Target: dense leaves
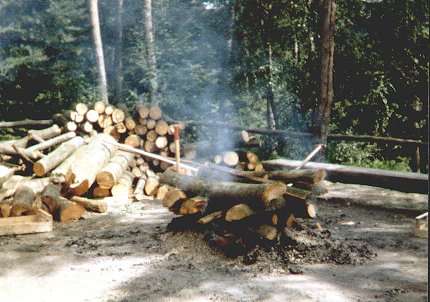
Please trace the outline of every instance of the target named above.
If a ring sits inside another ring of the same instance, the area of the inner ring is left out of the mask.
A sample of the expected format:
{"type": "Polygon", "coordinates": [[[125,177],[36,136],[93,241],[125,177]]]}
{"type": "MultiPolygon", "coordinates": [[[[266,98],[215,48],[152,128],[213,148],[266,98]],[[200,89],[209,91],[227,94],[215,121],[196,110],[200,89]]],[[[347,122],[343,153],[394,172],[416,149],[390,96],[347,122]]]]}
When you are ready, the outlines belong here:
{"type": "MultiPolygon", "coordinates": [[[[158,94],[161,105],[171,117],[231,121],[254,127],[267,127],[266,113],[268,97],[273,97],[273,110],[277,128],[304,131],[311,129],[314,109],[319,99],[320,39],[320,1],[228,0],[201,1],[197,0],[171,1],[153,1],[153,16],[158,75],[158,94]]],[[[334,99],[330,128],[333,133],[350,133],[400,137],[427,140],[429,33],[428,29],[429,5],[427,1],[397,0],[371,1],[337,1],[337,17],[335,37],[334,78],[334,99]]],[[[0,8],[0,121],[24,118],[46,118],[77,100],[90,101],[97,97],[94,55],[92,50],[87,4],[85,0],[23,0],[19,1],[1,0],[0,8]]],[[[123,28],[123,100],[131,106],[137,101],[147,98],[149,87],[149,67],[144,36],[144,12],[143,1],[124,1],[123,28]]],[[[117,46],[116,0],[99,1],[102,32],[110,93],[113,100],[116,61],[115,52],[117,46]]],[[[411,150],[382,146],[345,143],[331,143],[328,156],[332,161],[341,160],[347,150],[366,150],[351,155],[355,162],[373,162],[410,155],[411,150]]],[[[273,148],[278,154],[292,156],[307,152],[282,141],[273,148]]]]}

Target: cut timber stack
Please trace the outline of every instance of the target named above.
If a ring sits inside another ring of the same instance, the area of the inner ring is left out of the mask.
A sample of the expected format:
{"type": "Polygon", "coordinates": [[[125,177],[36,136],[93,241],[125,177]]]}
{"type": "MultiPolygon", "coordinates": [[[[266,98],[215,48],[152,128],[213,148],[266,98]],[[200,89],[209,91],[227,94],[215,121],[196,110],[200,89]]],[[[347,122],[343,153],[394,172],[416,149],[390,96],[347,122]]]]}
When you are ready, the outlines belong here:
{"type": "Polygon", "coordinates": [[[230,255],[234,255],[237,251],[246,252],[253,243],[264,242],[274,242],[283,228],[291,226],[296,218],[316,218],[316,209],[311,201],[313,197],[313,190],[325,176],[325,172],[321,170],[313,171],[304,170],[292,171],[246,172],[213,165],[209,167],[201,167],[197,176],[186,176],[171,171],[167,171],[160,175],[159,180],[161,184],[167,185],[171,188],[164,196],[162,204],[175,214],[183,216],[174,218],[170,226],[174,228],[189,228],[203,230],[207,233],[207,239],[230,255]]]}

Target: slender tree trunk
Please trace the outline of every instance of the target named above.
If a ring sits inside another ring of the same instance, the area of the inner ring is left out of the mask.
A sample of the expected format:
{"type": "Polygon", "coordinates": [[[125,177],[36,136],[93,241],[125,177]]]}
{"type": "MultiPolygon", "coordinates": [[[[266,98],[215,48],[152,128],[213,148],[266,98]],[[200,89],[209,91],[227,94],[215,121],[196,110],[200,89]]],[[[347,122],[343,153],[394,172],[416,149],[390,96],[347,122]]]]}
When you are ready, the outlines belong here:
{"type": "Polygon", "coordinates": [[[107,82],[103,51],[102,41],[101,37],[98,10],[98,0],[88,0],[89,9],[90,17],[90,22],[92,30],[93,41],[94,45],[95,57],[96,55],[98,73],[99,87],[102,101],[107,104],[108,102],[107,82]]]}
{"type": "Polygon", "coordinates": [[[114,97],[118,101],[122,100],[123,80],[123,65],[122,61],[123,39],[123,0],[117,0],[117,8],[116,23],[117,27],[116,38],[115,55],[114,59],[115,81],[114,97]]]}
{"type": "Polygon", "coordinates": [[[151,104],[156,104],[157,100],[156,95],[158,87],[157,72],[156,59],[154,47],[154,36],[153,32],[152,11],[152,0],[144,0],[145,18],[145,35],[147,48],[147,52],[149,67],[149,99],[151,104]]]}
{"type": "Polygon", "coordinates": [[[334,44],[335,14],[336,6],[333,0],[324,0],[322,11],[322,32],[321,55],[321,72],[320,76],[321,80],[320,87],[320,101],[316,108],[314,128],[314,133],[317,139],[321,143],[326,144],[327,140],[328,130],[330,120],[331,106],[333,98],[333,66],[334,44]]]}
{"type": "Polygon", "coordinates": [[[274,101],[273,75],[272,47],[272,45],[269,34],[271,28],[270,23],[271,13],[272,7],[270,4],[268,8],[264,8],[264,4],[262,4],[263,14],[261,21],[261,30],[262,40],[264,44],[263,47],[265,48],[266,60],[266,91],[265,93],[267,110],[266,113],[267,125],[269,129],[274,130],[276,129],[276,115],[274,101]]]}

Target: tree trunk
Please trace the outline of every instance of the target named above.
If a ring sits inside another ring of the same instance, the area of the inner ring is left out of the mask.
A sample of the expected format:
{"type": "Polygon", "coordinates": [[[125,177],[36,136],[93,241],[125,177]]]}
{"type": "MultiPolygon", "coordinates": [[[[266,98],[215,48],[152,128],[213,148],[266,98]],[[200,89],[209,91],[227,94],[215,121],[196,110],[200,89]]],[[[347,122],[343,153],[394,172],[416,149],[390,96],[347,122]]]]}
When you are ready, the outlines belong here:
{"type": "Polygon", "coordinates": [[[153,32],[152,11],[152,0],[144,0],[145,18],[145,35],[147,51],[149,70],[149,100],[151,104],[156,104],[157,100],[156,95],[158,87],[157,72],[156,59],[154,47],[154,36],[153,32]]]}
{"type": "Polygon", "coordinates": [[[116,41],[114,59],[114,70],[115,82],[114,97],[117,101],[122,100],[123,80],[123,66],[122,61],[123,39],[123,0],[117,0],[116,3],[117,4],[116,11],[116,41]]]}
{"type": "Polygon", "coordinates": [[[99,213],[103,213],[107,212],[108,207],[107,203],[102,200],[94,199],[90,199],[82,197],[77,196],[73,196],[70,200],[79,204],[89,211],[99,213]]]}
{"type": "Polygon", "coordinates": [[[314,134],[319,143],[326,144],[329,127],[331,108],[333,97],[333,67],[334,45],[335,16],[336,8],[334,0],[324,0],[322,10],[322,27],[321,50],[321,62],[320,85],[320,99],[315,111],[314,130],[314,134]]]}
{"type": "Polygon", "coordinates": [[[112,187],[111,192],[112,196],[116,197],[125,198],[125,199],[129,198],[134,178],[130,171],[125,171],[116,185],[112,187]]]}
{"type": "Polygon", "coordinates": [[[102,101],[107,104],[108,102],[108,94],[106,72],[104,58],[102,40],[101,36],[99,19],[98,8],[98,0],[88,0],[90,17],[90,23],[92,30],[92,34],[94,46],[94,50],[96,58],[97,63],[98,75],[99,87],[102,101]]]}
{"type": "Polygon", "coordinates": [[[55,211],[53,215],[54,219],[57,221],[65,222],[70,221],[77,220],[82,217],[82,215],[86,213],[86,212],[85,208],[81,205],[66,199],[67,198],[60,197],[58,204],[58,206],[55,211]]]}

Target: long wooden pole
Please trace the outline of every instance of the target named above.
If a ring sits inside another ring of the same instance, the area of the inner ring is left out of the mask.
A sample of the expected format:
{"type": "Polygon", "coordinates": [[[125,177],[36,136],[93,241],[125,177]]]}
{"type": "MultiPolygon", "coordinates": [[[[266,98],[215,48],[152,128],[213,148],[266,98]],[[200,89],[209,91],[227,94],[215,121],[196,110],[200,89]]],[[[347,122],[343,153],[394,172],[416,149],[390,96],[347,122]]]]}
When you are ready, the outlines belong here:
{"type": "MultiPolygon", "coordinates": [[[[175,161],[167,158],[160,155],[159,155],[141,150],[124,144],[105,141],[106,143],[115,145],[116,146],[121,150],[138,154],[155,159],[168,163],[172,165],[176,165],[178,163],[175,161]]],[[[182,168],[184,168],[194,172],[198,172],[198,169],[190,166],[189,165],[181,164],[182,168]]]]}

